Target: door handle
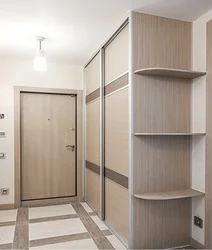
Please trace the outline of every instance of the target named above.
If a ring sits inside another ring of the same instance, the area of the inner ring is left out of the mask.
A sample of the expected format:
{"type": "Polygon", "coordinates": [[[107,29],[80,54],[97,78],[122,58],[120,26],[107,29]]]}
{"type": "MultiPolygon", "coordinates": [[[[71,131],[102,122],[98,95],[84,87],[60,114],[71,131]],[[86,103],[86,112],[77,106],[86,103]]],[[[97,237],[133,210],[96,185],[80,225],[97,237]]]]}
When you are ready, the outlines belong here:
{"type": "Polygon", "coordinates": [[[71,148],[72,151],[74,151],[75,147],[74,145],[66,145],[66,148],[71,148]]]}

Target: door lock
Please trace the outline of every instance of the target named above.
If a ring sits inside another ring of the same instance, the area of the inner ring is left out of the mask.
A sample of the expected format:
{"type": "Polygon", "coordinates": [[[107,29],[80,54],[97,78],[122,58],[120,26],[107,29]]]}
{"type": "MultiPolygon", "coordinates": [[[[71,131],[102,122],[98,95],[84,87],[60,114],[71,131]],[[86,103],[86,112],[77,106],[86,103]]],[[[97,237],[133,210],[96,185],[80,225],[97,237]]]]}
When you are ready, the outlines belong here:
{"type": "Polygon", "coordinates": [[[66,148],[71,148],[71,151],[74,151],[75,147],[74,145],[66,145],[66,148]]]}

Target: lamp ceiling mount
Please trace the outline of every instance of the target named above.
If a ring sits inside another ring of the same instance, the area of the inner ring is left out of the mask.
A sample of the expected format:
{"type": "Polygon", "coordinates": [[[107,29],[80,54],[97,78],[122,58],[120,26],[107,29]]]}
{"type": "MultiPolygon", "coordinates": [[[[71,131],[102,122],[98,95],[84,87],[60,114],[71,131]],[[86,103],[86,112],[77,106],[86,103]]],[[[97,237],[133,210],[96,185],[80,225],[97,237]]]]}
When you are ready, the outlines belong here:
{"type": "Polygon", "coordinates": [[[41,36],[38,36],[37,39],[40,43],[41,42],[45,40],[45,38],[41,36]]]}

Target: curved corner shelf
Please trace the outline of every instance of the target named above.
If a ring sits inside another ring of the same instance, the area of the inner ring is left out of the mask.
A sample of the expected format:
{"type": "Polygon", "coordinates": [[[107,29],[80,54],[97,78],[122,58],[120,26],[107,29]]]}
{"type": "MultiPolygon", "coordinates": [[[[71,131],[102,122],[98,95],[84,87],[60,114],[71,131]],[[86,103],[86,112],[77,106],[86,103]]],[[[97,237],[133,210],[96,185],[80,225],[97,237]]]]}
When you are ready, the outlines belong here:
{"type": "Polygon", "coordinates": [[[177,199],[194,198],[192,197],[204,196],[205,194],[201,192],[191,189],[187,189],[189,190],[181,190],[164,192],[152,193],[134,194],[133,196],[136,198],[144,200],[157,201],[173,200],[177,199]]]}
{"type": "Polygon", "coordinates": [[[154,68],[145,68],[137,70],[133,73],[141,75],[157,76],[174,77],[179,78],[190,79],[194,79],[194,78],[202,76],[206,74],[206,72],[196,71],[185,70],[179,69],[165,68],[161,68],[158,67],[154,68]]]}
{"type": "Polygon", "coordinates": [[[134,136],[192,136],[203,135],[203,136],[207,134],[205,133],[134,133],[134,136]]]}

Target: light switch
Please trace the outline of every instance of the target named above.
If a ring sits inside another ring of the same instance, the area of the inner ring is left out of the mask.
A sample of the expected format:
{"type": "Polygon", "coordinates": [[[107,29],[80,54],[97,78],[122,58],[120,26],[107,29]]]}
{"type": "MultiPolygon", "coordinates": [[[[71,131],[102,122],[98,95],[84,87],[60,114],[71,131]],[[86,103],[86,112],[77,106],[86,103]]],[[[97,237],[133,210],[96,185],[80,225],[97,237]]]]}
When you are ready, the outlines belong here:
{"type": "Polygon", "coordinates": [[[5,159],[6,158],[6,154],[4,153],[0,153],[0,159],[5,159]]]}
{"type": "Polygon", "coordinates": [[[6,136],[6,132],[4,131],[0,131],[0,137],[5,138],[6,136]]]}

